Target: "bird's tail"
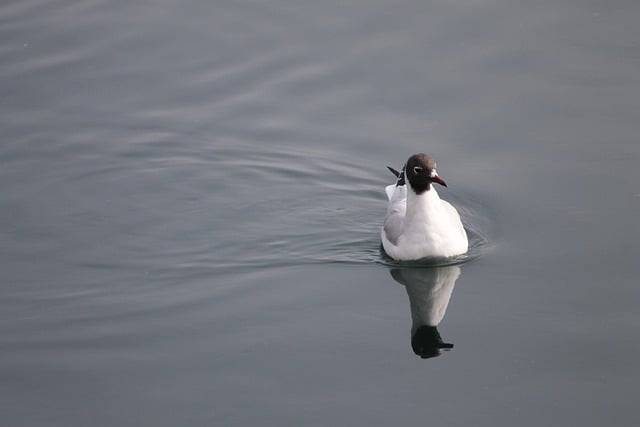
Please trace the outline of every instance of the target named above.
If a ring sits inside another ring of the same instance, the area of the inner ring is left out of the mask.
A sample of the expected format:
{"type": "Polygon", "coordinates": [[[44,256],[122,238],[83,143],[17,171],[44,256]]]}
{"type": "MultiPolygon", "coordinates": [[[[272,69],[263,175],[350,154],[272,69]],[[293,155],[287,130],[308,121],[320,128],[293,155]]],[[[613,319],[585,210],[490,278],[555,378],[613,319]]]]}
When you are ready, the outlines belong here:
{"type": "Polygon", "coordinates": [[[389,166],[387,166],[388,170],[392,173],[393,173],[396,178],[399,178],[400,176],[400,172],[393,168],[389,166]]]}
{"type": "Polygon", "coordinates": [[[405,185],[404,170],[404,166],[401,171],[399,171],[389,166],[387,166],[388,170],[396,177],[396,186],[401,186],[405,185]]]}

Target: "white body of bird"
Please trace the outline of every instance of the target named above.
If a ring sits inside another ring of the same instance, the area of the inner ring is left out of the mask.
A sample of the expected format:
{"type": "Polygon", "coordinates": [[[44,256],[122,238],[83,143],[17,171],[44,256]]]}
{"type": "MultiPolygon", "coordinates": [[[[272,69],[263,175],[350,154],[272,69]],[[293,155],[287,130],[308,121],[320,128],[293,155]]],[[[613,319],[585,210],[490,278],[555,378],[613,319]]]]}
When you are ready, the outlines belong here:
{"type": "Polygon", "coordinates": [[[411,156],[401,173],[405,177],[399,176],[398,181],[403,181],[403,185],[390,185],[385,188],[389,201],[387,212],[381,232],[381,238],[384,250],[394,260],[415,260],[432,257],[449,257],[464,254],[468,249],[468,239],[457,210],[448,202],[440,198],[431,182],[436,182],[446,186],[444,182],[437,174],[433,160],[424,154],[411,156]]]}

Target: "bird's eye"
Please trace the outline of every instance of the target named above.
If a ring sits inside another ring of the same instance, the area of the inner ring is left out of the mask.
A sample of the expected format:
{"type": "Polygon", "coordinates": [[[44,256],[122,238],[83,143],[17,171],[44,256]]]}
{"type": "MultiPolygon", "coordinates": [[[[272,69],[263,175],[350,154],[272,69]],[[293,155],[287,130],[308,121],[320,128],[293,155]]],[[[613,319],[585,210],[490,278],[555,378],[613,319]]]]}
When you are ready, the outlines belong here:
{"type": "Polygon", "coordinates": [[[418,174],[422,172],[423,170],[423,168],[419,166],[415,166],[414,168],[413,166],[413,170],[414,174],[418,174]]]}

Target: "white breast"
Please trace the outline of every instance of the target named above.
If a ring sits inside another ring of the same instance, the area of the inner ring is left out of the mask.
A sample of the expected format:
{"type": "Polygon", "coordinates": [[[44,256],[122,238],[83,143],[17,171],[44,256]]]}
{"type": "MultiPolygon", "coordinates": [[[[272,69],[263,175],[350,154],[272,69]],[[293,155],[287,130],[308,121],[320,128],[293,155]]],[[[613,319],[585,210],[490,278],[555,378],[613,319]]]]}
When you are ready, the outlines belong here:
{"type": "Polygon", "coordinates": [[[448,257],[463,254],[468,250],[468,239],[458,213],[452,205],[440,198],[435,188],[431,188],[420,195],[416,195],[414,191],[406,186],[389,186],[385,189],[389,198],[389,204],[381,234],[382,241],[385,252],[391,257],[397,260],[415,260],[428,257],[448,257]]]}

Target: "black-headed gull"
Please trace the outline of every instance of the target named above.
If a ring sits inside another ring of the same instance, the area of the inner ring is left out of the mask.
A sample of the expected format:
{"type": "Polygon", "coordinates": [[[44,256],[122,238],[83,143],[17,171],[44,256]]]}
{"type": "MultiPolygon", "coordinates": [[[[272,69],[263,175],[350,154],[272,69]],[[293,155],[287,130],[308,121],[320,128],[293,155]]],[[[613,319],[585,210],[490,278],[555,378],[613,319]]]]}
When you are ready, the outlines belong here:
{"type": "Polygon", "coordinates": [[[448,202],[440,198],[432,183],[437,183],[446,187],[446,182],[437,174],[435,161],[428,155],[420,153],[410,156],[401,172],[388,167],[397,177],[397,182],[385,188],[389,203],[381,234],[383,248],[390,257],[396,260],[415,260],[431,257],[449,257],[466,253],[468,249],[468,239],[457,210],[448,202]]]}

